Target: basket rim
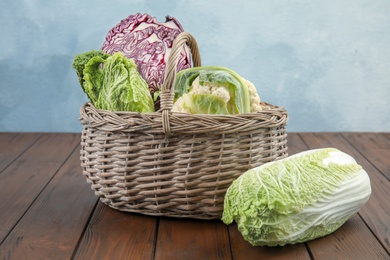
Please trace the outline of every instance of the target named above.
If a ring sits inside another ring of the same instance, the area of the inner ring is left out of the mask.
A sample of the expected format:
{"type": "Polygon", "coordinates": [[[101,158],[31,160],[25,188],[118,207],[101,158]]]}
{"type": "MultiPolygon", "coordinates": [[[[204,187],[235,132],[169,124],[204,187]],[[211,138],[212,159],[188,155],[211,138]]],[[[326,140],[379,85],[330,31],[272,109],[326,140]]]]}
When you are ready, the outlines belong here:
{"type": "MultiPolygon", "coordinates": [[[[252,115],[261,114],[268,114],[273,113],[278,111],[282,114],[287,113],[287,111],[284,106],[273,105],[273,104],[267,102],[261,101],[261,104],[270,107],[263,110],[248,113],[232,114],[227,115],[223,114],[192,114],[183,112],[169,111],[171,115],[188,117],[211,118],[227,118],[225,119],[232,118],[247,117],[252,115]]],[[[152,115],[156,116],[157,115],[162,115],[163,111],[161,110],[156,111],[152,112],[146,112],[122,111],[112,111],[103,109],[99,109],[94,106],[92,102],[85,102],[81,107],[81,111],[87,107],[91,107],[95,110],[100,113],[111,113],[119,115],[146,115],[144,116],[152,115]]]]}
{"type": "Polygon", "coordinates": [[[94,107],[92,103],[85,103],[80,110],[80,121],[84,128],[92,128],[107,132],[115,132],[119,131],[128,132],[145,132],[145,134],[156,134],[168,136],[175,134],[184,134],[188,135],[197,134],[228,134],[232,133],[253,131],[254,129],[275,128],[285,127],[288,120],[288,112],[282,107],[271,105],[272,108],[265,110],[252,113],[228,115],[191,114],[166,111],[169,118],[169,132],[164,127],[164,112],[157,112],[145,113],[121,111],[117,112],[106,110],[99,110],[94,107]]]}

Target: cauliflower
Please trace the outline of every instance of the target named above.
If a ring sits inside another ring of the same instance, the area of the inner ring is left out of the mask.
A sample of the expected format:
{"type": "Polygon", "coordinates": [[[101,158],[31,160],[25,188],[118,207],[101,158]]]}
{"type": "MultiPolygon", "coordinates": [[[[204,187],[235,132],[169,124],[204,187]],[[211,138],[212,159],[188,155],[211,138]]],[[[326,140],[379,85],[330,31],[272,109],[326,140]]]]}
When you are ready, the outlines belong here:
{"type": "Polygon", "coordinates": [[[208,95],[215,96],[216,100],[221,99],[224,103],[228,103],[230,99],[230,95],[228,90],[222,85],[218,86],[217,84],[208,82],[202,86],[199,82],[199,77],[197,77],[192,84],[192,88],[190,92],[185,94],[178,99],[174,104],[172,110],[173,112],[177,112],[188,113],[194,114],[195,112],[188,106],[184,103],[191,102],[191,96],[196,95],[208,95]]]}
{"type": "Polygon", "coordinates": [[[253,84],[253,83],[248,80],[244,79],[248,87],[250,98],[250,111],[251,113],[256,112],[263,110],[263,109],[260,103],[261,101],[256,89],[256,88],[253,84]]]}
{"type": "Polygon", "coordinates": [[[233,71],[222,67],[199,67],[181,71],[177,76],[175,90],[178,89],[181,94],[177,96],[177,99],[173,106],[172,111],[193,114],[224,114],[226,115],[244,113],[251,113],[261,111],[263,108],[260,102],[260,98],[254,85],[249,81],[243,78],[233,71]],[[187,80],[194,77],[194,81],[187,80]]]}

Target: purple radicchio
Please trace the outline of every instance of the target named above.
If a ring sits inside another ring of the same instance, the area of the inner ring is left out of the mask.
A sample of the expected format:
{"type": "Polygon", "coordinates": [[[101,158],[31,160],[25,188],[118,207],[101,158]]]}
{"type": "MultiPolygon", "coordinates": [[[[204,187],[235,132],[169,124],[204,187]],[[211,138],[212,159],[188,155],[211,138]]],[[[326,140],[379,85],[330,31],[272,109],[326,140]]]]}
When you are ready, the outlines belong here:
{"type": "MultiPolygon", "coordinates": [[[[148,84],[150,91],[152,95],[156,92],[163,83],[168,59],[174,39],[178,36],[178,34],[184,31],[177,19],[167,16],[165,23],[158,22],[155,17],[145,14],[138,13],[129,16],[123,20],[107,33],[106,40],[101,48],[104,53],[112,54],[116,52],[122,52],[126,57],[134,60],[137,66],[138,71],[148,84]]],[[[177,71],[192,67],[191,62],[190,49],[185,45],[181,53],[177,67],[177,71]]]]}

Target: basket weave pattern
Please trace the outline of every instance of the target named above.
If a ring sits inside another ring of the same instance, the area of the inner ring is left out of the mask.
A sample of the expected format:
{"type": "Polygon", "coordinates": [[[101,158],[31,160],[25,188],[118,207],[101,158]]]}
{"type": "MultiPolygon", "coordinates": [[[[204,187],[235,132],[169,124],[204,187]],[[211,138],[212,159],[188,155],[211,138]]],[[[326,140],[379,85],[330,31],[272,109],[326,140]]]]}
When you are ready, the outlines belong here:
{"type": "Polygon", "coordinates": [[[111,207],[119,210],[159,216],[186,217],[205,219],[215,219],[222,216],[224,196],[228,187],[236,178],[249,169],[287,156],[286,132],[285,127],[288,117],[284,108],[262,103],[270,108],[257,113],[230,116],[214,115],[195,115],[170,112],[173,101],[173,89],[176,72],[177,56],[174,51],[186,43],[191,47],[194,66],[200,66],[200,59],[195,40],[188,33],[182,33],[174,42],[161,95],[161,109],[154,113],[114,112],[96,109],[92,104],[88,103],[81,107],[80,118],[83,128],[81,138],[81,164],[83,172],[95,193],[103,202],[111,207]]]}

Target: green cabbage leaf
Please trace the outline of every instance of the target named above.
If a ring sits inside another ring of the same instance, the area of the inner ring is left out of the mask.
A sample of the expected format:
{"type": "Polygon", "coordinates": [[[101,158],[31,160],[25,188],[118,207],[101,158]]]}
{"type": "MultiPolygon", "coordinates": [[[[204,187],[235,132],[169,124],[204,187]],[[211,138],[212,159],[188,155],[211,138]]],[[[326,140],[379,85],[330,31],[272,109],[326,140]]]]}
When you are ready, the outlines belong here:
{"type": "Polygon", "coordinates": [[[147,84],[137,70],[135,62],[131,59],[126,58],[122,53],[118,52],[112,55],[102,54],[97,50],[76,56],[73,66],[75,68],[84,91],[97,109],[101,109],[113,111],[130,111],[143,113],[144,112],[155,112],[154,103],[147,84]]]}
{"type": "Polygon", "coordinates": [[[85,91],[84,86],[84,71],[85,65],[91,58],[96,57],[101,57],[103,61],[104,60],[106,59],[111,55],[103,53],[101,50],[92,50],[75,56],[72,66],[76,71],[77,77],[78,75],[79,82],[84,91],[85,91]]]}
{"type": "Polygon", "coordinates": [[[352,157],[334,148],[323,148],[304,152],[278,161],[267,163],[246,172],[234,181],[227,191],[224,202],[224,209],[222,219],[224,223],[229,224],[236,220],[238,228],[245,240],[256,246],[272,246],[299,243],[315,239],[330,234],[340,227],[366,203],[371,193],[371,187],[368,175],[352,157]]]}

